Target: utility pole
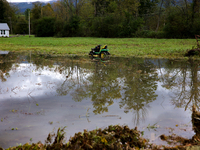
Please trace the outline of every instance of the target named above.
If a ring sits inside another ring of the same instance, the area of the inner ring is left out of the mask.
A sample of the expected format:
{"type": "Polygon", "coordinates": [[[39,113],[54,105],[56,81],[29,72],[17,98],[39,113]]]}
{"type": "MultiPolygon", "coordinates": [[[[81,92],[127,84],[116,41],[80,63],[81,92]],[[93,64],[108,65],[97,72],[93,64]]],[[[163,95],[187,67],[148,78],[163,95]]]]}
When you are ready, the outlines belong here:
{"type": "Polygon", "coordinates": [[[30,9],[29,11],[29,38],[30,36],[30,9]]]}

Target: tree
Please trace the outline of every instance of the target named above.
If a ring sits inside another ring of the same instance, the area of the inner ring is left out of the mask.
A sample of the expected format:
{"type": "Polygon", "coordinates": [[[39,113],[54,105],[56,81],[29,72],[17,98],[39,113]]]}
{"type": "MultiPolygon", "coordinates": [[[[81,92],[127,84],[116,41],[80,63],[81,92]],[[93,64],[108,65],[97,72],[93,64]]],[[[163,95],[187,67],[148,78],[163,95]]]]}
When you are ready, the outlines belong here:
{"type": "Polygon", "coordinates": [[[147,15],[149,15],[155,11],[156,7],[158,4],[158,0],[139,0],[139,3],[138,12],[140,16],[147,15]]]}
{"type": "Polygon", "coordinates": [[[139,1],[137,0],[124,0],[120,2],[120,4],[122,8],[123,12],[127,12],[132,15],[136,16],[136,15],[138,12],[138,8],[140,5],[139,1]]]}
{"type": "Polygon", "coordinates": [[[157,32],[159,28],[160,22],[161,11],[163,3],[163,0],[161,0],[160,8],[159,11],[157,24],[156,31],[157,32]]]}
{"type": "Polygon", "coordinates": [[[26,21],[24,17],[18,17],[18,21],[15,26],[15,33],[22,34],[27,34],[28,32],[28,24],[27,19],[26,21]]]}
{"type": "Polygon", "coordinates": [[[55,34],[54,30],[55,18],[49,17],[44,17],[38,20],[37,21],[36,32],[35,30],[36,36],[41,37],[45,37],[54,36],[54,32],[55,34]]]}
{"type": "Polygon", "coordinates": [[[192,7],[192,12],[191,19],[191,23],[193,26],[195,15],[198,11],[199,13],[200,2],[197,0],[192,0],[192,5],[191,3],[192,7]]]}
{"type": "Polygon", "coordinates": [[[79,15],[83,21],[87,21],[89,18],[93,18],[94,14],[94,8],[92,4],[89,0],[87,0],[82,6],[82,7],[80,8],[79,15]]]}
{"type": "Polygon", "coordinates": [[[0,0],[0,22],[4,23],[8,23],[8,24],[10,27],[11,33],[13,33],[12,30],[12,25],[13,27],[16,21],[17,21],[16,18],[16,14],[18,13],[18,9],[15,5],[11,4],[8,3],[7,0],[0,0]]]}
{"type": "Polygon", "coordinates": [[[67,18],[67,9],[66,11],[65,7],[62,2],[58,0],[59,1],[53,2],[52,9],[53,9],[56,20],[59,20],[64,22],[67,18]]]}
{"type": "Polygon", "coordinates": [[[179,3],[168,4],[166,10],[166,24],[164,28],[164,32],[165,32],[168,38],[172,38],[170,37],[177,38],[189,38],[187,37],[194,38],[195,33],[196,34],[199,34],[200,24],[199,17],[200,17],[198,12],[199,10],[199,5],[198,1],[193,0],[191,4],[188,0],[180,0],[179,3]]]}
{"type": "Polygon", "coordinates": [[[6,3],[2,0],[0,0],[0,22],[6,22],[4,21],[5,19],[5,14],[6,8],[4,3],[6,3]]]}
{"type": "Polygon", "coordinates": [[[25,14],[25,18],[28,22],[29,18],[29,13],[31,10],[30,9],[26,9],[24,13],[25,14]]]}
{"type": "Polygon", "coordinates": [[[48,4],[42,7],[41,10],[41,16],[44,17],[55,17],[55,15],[50,3],[48,3],[48,4]]]}
{"type": "Polygon", "coordinates": [[[41,18],[41,17],[42,3],[38,2],[34,2],[36,3],[33,3],[33,8],[31,9],[32,19],[30,20],[36,20],[41,18]]]}
{"type": "Polygon", "coordinates": [[[79,32],[80,19],[77,15],[73,15],[69,20],[70,21],[66,21],[64,27],[64,36],[70,37],[73,36],[77,36],[79,32]]]}
{"type": "Polygon", "coordinates": [[[64,6],[68,14],[67,19],[71,18],[73,15],[79,16],[79,13],[81,8],[85,2],[85,0],[61,0],[62,5],[64,6]]]}
{"type": "Polygon", "coordinates": [[[91,2],[89,1],[91,0],[85,0],[85,2],[82,7],[81,7],[79,12],[80,22],[80,32],[81,36],[91,36],[91,25],[93,21],[94,17],[94,8],[91,2]]]}
{"type": "Polygon", "coordinates": [[[129,12],[125,13],[125,16],[122,23],[122,28],[120,33],[120,37],[131,37],[142,27],[144,22],[142,18],[140,17],[135,17],[129,13],[127,13],[129,12]]]}
{"type": "Polygon", "coordinates": [[[42,3],[38,2],[34,2],[36,3],[33,3],[33,6],[31,10],[31,15],[32,29],[32,33],[35,34],[36,34],[36,30],[39,30],[35,28],[37,28],[38,19],[42,18],[41,17],[41,15],[42,3]]]}
{"type": "Polygon", "coordinates": [[[106,10],[110,2],[108,1],[110,0],[92,0],[92,3],[94,6],[95,13],[94,11],[95,15],[95,17],[100,16],[102,16],[106,14],[106,10]]]}
{"type": "Polygon", "coordinates": [[[187,32],[189,31],[188,28],[189,27],[187,23],[186,24],[186,19],[184,17],[182,12],[180,11],[176,11],[178,10],[174,8],[172,9],[171,7],[170,11],[171,10],[167,15],[166,20],[166,24],[164,28],[164,30],[166,33],[166,35],[170,38],[185,38],[189,35],[188,34],[187,32]]]}

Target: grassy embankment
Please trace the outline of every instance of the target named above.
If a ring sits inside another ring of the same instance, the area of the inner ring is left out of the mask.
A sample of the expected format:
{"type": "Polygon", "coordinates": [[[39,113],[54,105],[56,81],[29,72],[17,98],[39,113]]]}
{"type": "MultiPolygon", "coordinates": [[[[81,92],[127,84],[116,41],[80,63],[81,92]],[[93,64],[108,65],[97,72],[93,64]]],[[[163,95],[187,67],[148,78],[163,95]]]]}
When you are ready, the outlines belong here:
{"type": "Polygon", "coordinates": [[[93,48],[99,44],[103,45],[107,45],[112,57],[113,56],[130,56],[149,57],[158,58],[156,57],[175,58],[179,58],[184,57],[186,50],[190,50],[194,46],[196,46],[196,39],[161,39],[139,38],[104,38],[82,37],[56,38],[52,37],[45,37],[45,38],[30,36],[32,37],[26,36],[20,36],[18,37],[4,38],[0,38],[0,50],[17,51],[29,51],[53,54],[59,54],[63,55],[74,54],[81,56],[87,56],[91,48],[93,48]]]}

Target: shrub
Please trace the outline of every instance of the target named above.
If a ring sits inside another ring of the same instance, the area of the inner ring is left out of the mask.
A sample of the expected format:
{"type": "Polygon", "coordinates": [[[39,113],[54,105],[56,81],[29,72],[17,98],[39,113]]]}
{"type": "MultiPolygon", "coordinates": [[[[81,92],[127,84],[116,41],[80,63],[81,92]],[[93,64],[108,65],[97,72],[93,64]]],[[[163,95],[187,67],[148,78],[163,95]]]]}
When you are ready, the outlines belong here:
{"type": "Polygon", "coordinates": [[[37,20],[35,29],[35,33],[37,37],[47,37],[54,36],[55,31],[54,26],[55,22],[55,18],[51,17],[46,17],[42,18],[38,20],[37,20]]]}
{"type": "Polygon", "coordinates": [[[73,15],[69,20],[70,21],[66,21],[64,25],[63,32],[63,36],[70,37],[77,36],[79,35],[79,31],[80,19],[77,15],[73,15]]]}
{"type": "Polygon", "coordinates": [[[28,23],[24,18],[20,17],[18,20],[18,21],[15,27],[15,33],[20,34],[27,34],[28,32],[28,23]]]}

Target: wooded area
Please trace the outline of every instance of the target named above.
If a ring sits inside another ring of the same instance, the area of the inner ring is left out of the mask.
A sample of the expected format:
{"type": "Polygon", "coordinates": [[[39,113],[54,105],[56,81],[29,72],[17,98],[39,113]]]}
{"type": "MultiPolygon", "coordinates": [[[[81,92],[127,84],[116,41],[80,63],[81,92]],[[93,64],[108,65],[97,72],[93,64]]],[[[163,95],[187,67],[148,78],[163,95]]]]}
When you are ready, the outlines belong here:
{"type": "Polygon", "coordinates": [[[82,37],[138,37],[161,38],[194,38],[194,34],[200,34],[200,0],[58,0],[52,4],[48,3],[44,6],[39,2],[35,2],[31,10],[27,9],[24,14],[20,14],[15,6],[5,0],[0,0],[0,22],[8,23],[12,34],[28,34],[29,32],[28,26],[29,16],[29,12],[30,10],[31,30],[31,34],[35,34],[35,36],[44,37],[48,36],[65,37],[73,37],[77,36],[82,37]]]}

